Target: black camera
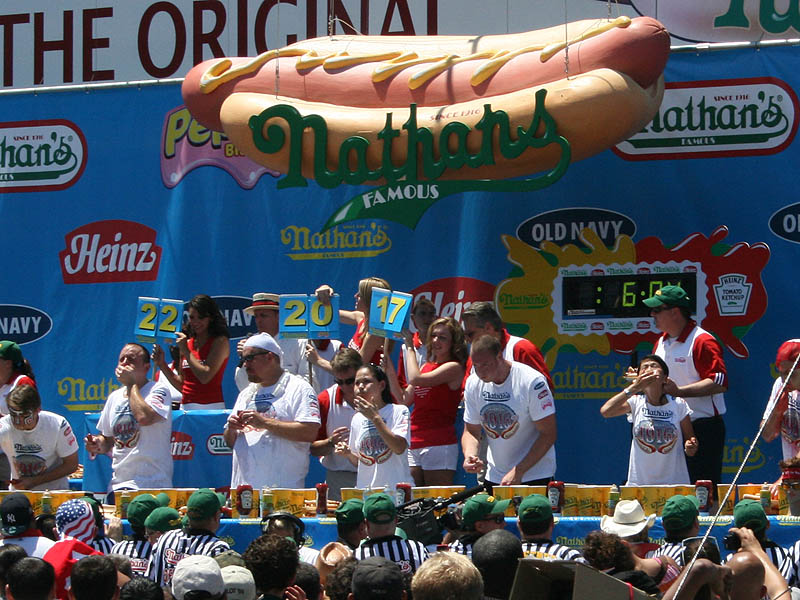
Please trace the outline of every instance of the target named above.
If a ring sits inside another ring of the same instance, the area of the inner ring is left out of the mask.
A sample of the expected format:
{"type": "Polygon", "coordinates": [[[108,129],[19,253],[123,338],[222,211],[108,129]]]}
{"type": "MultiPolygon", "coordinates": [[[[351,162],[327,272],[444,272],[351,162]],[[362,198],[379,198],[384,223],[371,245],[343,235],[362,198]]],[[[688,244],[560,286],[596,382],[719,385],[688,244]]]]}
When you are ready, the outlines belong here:
{"type": "Polygon", "coordinates": [[[741,540],[738,534],[734,532],[728,532],[723,539],[723,544],[726,549],[732,552],[735,552],[741,548],[741,540]]]}

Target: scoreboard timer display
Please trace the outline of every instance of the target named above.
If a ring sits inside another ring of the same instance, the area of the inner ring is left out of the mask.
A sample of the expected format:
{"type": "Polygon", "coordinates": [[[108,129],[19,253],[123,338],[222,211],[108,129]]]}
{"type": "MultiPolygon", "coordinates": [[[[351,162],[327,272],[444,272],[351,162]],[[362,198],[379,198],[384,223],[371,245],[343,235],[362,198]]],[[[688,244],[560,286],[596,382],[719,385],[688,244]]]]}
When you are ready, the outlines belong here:
{"type": "Polygon", "coordinates": [[[705,314],[707,287],[699,263],[687,261],[679,262],[653,263],[602,264],[561,267],[554,281],[553,296],[553,313],[560,333],[579,335],[606,333],[644,333],[655,330],[649,308],[642,302],[662,287],[669,285],[678,285],[686,291],[690,301],[689,310],[699,322],[705,314]]]}

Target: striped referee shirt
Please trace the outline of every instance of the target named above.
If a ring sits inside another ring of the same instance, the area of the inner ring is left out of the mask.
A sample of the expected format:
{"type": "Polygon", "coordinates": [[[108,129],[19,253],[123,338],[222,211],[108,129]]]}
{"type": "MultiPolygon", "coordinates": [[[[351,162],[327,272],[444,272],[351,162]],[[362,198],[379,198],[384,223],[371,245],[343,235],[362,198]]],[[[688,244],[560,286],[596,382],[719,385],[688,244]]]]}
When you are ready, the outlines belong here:
{"type": "Polygon", "coordinates": [[[365,540],[355,551],[354,556],[358,561],[374,556],[381,556],[399,565],[403,574],[413,574],[426,559],[430,558],[427,550],[421,542],[413,540],[407,540],[395,535],[391,535],[365,540]]]}
{"type": "Polygon", "coordinates": [[[788,551],[788,560],[786,561],[790,563],[789,577],[785,574],[782,568],[781,572],[784,576],[789,586],[800,587],[800,541],[797,541],[788,551]]]}
{"type": "Polygon", "coordinates": [[[211,531],[196,529],[183,530],[178,529],[164,533],[153,546],[146,575],[163,587],[170,584],[176,564],[183,558],[190,555],[205,555],[214,557],[230,548],[229,544],[217,537],[211,531]]]}
{"type": "Polygon", "coordinates": [[[522,546],[524,557],[545,560],[567,560],[585,563],[587,562],[579,551],[570,547],[555,543],[548,539],[544,538],[533,538],[531,539],[522,541],[522,546]]]}
{"type": "MultiPolygon", "coordinates": [[[[795,576],[795,563],[792,558],[792,554],[798,543],[791,549],[786,549],[769,540],[767,540],[761,544],[764,551],[790,586],[794,584],[790,583],[795,576]]],[[[727,563],[732,559],[734,553],[730,553],[725,557],[724,562],[727,563]]]]}
{"type": "Polygon", "coordinates": [[[646,558],[654,558],[664,556],[671,558],[676,562],[678,566],[682,567],[684,566],[683,555],[684,546],[682,542],[666,542],[655,550],[647,553],[646,558]]]}
{"type": "Polygon", "coordinates": [[[110,553],[126,556],[130,561],[133,574],[140,576],[145,576],[147,569],[151,552],[151,543],[146,539],[132,539],[122,541],[115,544],[112,548],[110,553]]]}
{"type": "Polygon", "coordinates": [[[112,548],[115,544],[114,540],[104,535],[102,536],[98,536],[93,539],[89,545],[95,549],[95,550],[104,554],[110,554],[112,548]]]}
{"type": "Polygon", "coordinates": [[[472,551],[474,543],[481,537],[479,534],[473,532],[464,535],[455,541],[450,543],[449,546],[450,551],[462,554],[466,556],[471,560],[472,558],[472,551]]]}

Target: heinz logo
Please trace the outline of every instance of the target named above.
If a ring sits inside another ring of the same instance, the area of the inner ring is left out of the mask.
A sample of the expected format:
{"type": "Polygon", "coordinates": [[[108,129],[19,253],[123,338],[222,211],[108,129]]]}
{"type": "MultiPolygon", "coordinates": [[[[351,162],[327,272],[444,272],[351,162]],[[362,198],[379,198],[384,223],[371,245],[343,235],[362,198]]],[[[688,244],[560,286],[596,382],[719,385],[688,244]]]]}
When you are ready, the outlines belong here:
{"type": "Polygon", "coordinates": [[[636,231],[635,223],[625,215],[611,210],[591,208],[570,208],[555,210],[539,214],[521,223],[517,228],[516,234],[519,239],[533,247],[539,249],[542,242],[548,241],[560,246],[571,244],[583,249],[587,248],[580,236],[582,230],[588,228],[594,231],[607,247],[611,247],[616,243],[616,239],[622,234],[632,237],[636,231]]]}
{"type": "Polygon", "coordinates": [[[171,452],[173,460],[191,460],[194,454],[195,446],[190,435],[183,432],[173,431],[171,435],[171,452]]]}
{"type": "Polygon", "coordinates": [[[109,220],[89,223],[65,235],[66,248],[59,253],[60,263],[64,282],[68,284],[85,283],[101,283],[143,281],[152,281],[157,278],[162,248],[156,245],[156,231],[139,223],[121,220],[109,220]]]}
{"type": "Polygon", "coordinates": [[[52,319],[48,314],[36,308],[22,305],[0,305],[0,339],[9,340],[21,345],[43,338],[52,329],[52,319]]]}
{"type": "Polygon", "coordinates": [[[0,123],[0,193],[40,191],[55,191],[67,188],[79,179],[84,170],[88,153],[85,137],[79,128],[72,122],[60,119],[0,123]]]}
{"type": "Polygon", "coordinates": [[[225,441],[222,434],[213,434],[206,440],[206,447],[209,453],[213,455],[232,455],[232,450],[225,441]]]}
{"type": "Polygon", "coordinates": [[[667,83],[661,107],[651,123],[643,130],[614,148],[615,153],[628,160],[652,160],[719,157],[774,154],[783,150],[792,142],[798,127],[798,99],[793,89],[782,80],[769,77],[756,78],[667,83]]]}
{"type": "MultiPolygon", "coordinates": [[[[457,322],[461,320],[462,311],[470,306],[472,302],[481,301],[488,301],[493,300],[495,289],[492,284],[477,279],[465,277],[452,277],[450,278],[443,278],[426,282],[411,291],[415,302],[422,298],[426,298],[434,304],[436,315],[440,317],[453,317],[457,322]]],[[[411,321],[410,327],[415,331],[416,329],[411,321]]]]}

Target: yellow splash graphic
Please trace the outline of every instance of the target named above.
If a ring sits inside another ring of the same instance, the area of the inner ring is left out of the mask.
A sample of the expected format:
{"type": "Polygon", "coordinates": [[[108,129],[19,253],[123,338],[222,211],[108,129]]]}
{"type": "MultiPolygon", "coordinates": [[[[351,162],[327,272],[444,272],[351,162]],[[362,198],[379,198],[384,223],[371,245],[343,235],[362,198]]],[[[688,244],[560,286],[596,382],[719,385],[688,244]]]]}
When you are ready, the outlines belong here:
{"type": "Polygon", "coordinates": [[[542,349],[548,368],[553,368],[560,348],[569,345],[584,354],[594,351],[606,356],[610,351],[610,343],[606,334],[575,335],[559,334],[555,316],[552,309],[553,287],[559,269],[572,265],[625,263],[636,262],[635,242],[628,236],[620,234],[613,249],[608,249],[598,235],[591,228],[584,228],[579,236],[589,251],[570,244],[561,247],[545,240],[538,250],[512,236],[504,235],[501,239],[509,251],[508,260],[522,269],[522,275],[504,280],[497,285],[495,302],[502,319],[507,323],[526,325],[529,332],[524,336],[542,349]],[[524,302],[526,298],[546,298],[547,302],[524,302]]]}

